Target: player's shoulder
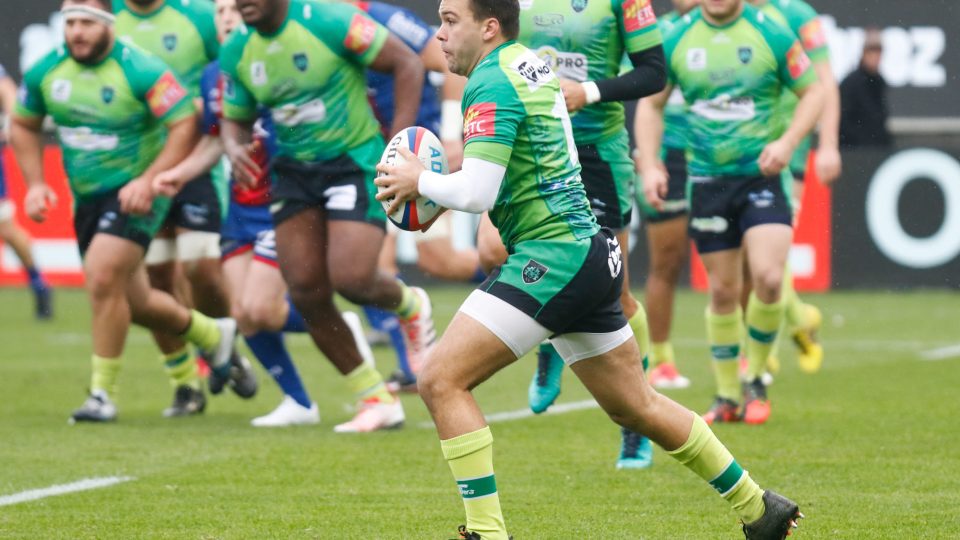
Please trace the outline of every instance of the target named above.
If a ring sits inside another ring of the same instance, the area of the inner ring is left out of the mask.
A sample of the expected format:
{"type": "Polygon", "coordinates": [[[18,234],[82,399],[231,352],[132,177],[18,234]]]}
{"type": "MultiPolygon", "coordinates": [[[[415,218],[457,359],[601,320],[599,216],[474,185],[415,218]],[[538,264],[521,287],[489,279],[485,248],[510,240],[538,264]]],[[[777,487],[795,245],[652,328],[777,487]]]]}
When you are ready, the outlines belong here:
{"type": "Polygon", "coordinates": [[[745,4],[742,19],[746,21],[764,37],[768,42],[777,44],[786,43],[791,44],[796,40],[796,36],[790,28],[786,27],[779,23],[762,11],[745,4]]]}
{"type": "Polygon", "coordinates": [[[240,54],[250,39],[255,30],[247,25],[241,24],[236,27],[227,37],[221,45],[220,50],[220,57],[222,58],[233,53],[239,59],[240,54]]]}
{"type": "Polygon", "coordinates": [[[661,26],[663,34],[664,47],[669,49],[675,47],[682,37],[692,28],[702,22],[702,16],[699,8],[696,8],[682,15],[676,14],[675,18],[671,21],[661,26]]]}
{"type": "Polygon", "coordinates": [[[793,18],[810,19],[818,16],[817,12],[810,4],[803,0],[772,0],[773,5],[789,18],[793,18]]]}
{"type": "Polygon", "coordinates": [[[213,3],[208,0],[166,0],[166,5],[171,8],[187,16],[194,24],[198,23],[200,18],[207,18],[212,19],[215,11],[213,3]]]}
{"type": "Polygon", "coordinates": [[[114,47],[109,56],[118,63],[125,72],[154,71],[167,69],[166,64],[157,56],[129,40],[123,39],[117,39],[114,47]]]}
{"type": "Polygon", "coordinates": [[[49,72],[62,63],[70,59],[69,53],[64,44],[60,44],[45,55],[39,59],[24,72],[24,79],[29,82],[39,82],[49,72]]]}

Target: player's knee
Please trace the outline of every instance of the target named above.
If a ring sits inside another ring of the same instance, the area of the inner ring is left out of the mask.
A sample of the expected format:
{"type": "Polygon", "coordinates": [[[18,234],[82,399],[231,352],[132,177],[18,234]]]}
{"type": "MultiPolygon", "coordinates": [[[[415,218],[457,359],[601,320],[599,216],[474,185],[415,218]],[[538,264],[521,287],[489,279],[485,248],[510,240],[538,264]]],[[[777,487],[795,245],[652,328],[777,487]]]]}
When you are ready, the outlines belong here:
{"type": "Polygon", "coordinates": [[[90,295],[95,299],[107,297],[123,292],[125,288],[121,273],[117,269],[110,267],[101,267],[87,272],[85,277],[86,283],[86,287],[90,295]]]}
{"type": "Polygon", "coordinates": [[[783,278],[783,273],[782,269],[776,267],[772,267],[755,273],[752,277],[754,291],[759,298],[767,303],[776,301],[779,297],[783,278]]]}
{"type": "Polygon", "coordinates": [[[365,272],[344,272],[331,273],[331,280],[335,291],[351,302],[362,305],[372,303],[375,299],[376,292],[374,286],[375,278],[375,273],[365,272]]]}
{"type": "Polygon", "coordinates": [[[443,402],[445,397],[450,395],[454,392],[463,389],[438,370],[430,367],[432,363],[427,361],[422,370],[417,377],[417,386],[418,392],[428,408],[432,409],[434,406],[443,402]]]}
{"type": "Polygon", "coordinates": [[[729,283],[711,284],[710,293],[711,298],[710,302],[715,312],[720,312],[725,313],[734,309],[739,304],[740,296],[740,290],[733,282],[729,283]]]}
{"type": "Polygon", "coordinates": [[[259,302],[255,302],[245,305],[241,312],[241,317],[238,321],[244,330],[252,332],[268,329],[278,326],[278,316],[276,307],[271,305],[265,305],[259,302]]]}
{"type": "Polygon", "coordinates": [[[320,287],[312,285],[289,285],[289,295],[292,302],[302,314],[309,319],[313,319],[307,314],[312,314],[316,315],[326,313],[332,310],[335,311],[332,291],[326,287],[320,287]]]}

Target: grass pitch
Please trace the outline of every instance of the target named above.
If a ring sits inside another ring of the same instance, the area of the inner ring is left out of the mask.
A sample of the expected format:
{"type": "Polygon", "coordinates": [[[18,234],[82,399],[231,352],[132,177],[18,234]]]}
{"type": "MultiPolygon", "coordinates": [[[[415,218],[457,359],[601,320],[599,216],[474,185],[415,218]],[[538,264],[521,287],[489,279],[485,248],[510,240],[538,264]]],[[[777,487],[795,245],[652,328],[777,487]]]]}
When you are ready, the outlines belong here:
{"type": "MultiPolygon", "coordinates": [[[[129,476],[136,480],[110,487],[0,507],[0,538],[200,538],[447,539],[463,521],[462,507],[424,406],[416,396],[403,396],[409,424],[401,431],[368,435],[335,435],[332,426],[351,417],[350,397],[338,375],[304,336],[292,336],[288,343],[323,417],[321,426],[271,430],[250,428],[249,419],[272,410],[282,396],[261,368],[261,393],[249,402],[228,394],[212,398],[203,417],[169,420],[159,415],[172,396],[153,344],[141,329],[131,331],[121,380],[120,421],[113,425],[67,425],[66,418],[83,400],[89,377],[89,307],[81,291],[56,291],[56,321],[34,323],[27,291],[0,289],[0,382],[0,496],[96,477],[129,476]]],[[[862,292],[806,297],[824,310],[826,362],[817,376],[799,373],[790,344],[782,346],[783,370],[770,390],[774,412],[767,426],[719,425],[718,434],[758,482],[796,499],[806,514],[798,538],[960,538],[960,358],[924,360],[923,353],[960,343],[960,296],[944,292],[902,294],[862,292]]],[[[736,538],[740,535],[734,515],[712,489],[657,449],[652,470],[615,471],[619,433],[598,408],[494,423],[497,480],[508,526],[517,539],[736,538]]],[[[704,334],[703,296],[684,292],[678,299],[675,341],[680,369],[693,380],[693,388],[668,394],[701,413],[710,402],[713,389],[704,334]]],[[[535,363],[529,355],[488,382],[475,392],[486,414],[526,409],[526,390],[535,363]]],[[[464,287],[431,290],[438,327],[443,328],[469,291],[464,287]]],[[[586,400],[589,396],[567,371],[559,404],[586,400]]],[[[394,367],[390,350],[378,349],[378,366],[386,374],[394,367]]]]}

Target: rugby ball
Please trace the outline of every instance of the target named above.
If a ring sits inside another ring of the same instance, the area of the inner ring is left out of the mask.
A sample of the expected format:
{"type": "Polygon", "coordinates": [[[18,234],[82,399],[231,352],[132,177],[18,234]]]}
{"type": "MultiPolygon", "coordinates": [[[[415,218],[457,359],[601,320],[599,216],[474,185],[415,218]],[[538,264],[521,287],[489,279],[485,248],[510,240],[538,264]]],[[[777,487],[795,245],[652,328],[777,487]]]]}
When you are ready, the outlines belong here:
{"type": "MultiPolygon", "coordinates": [[[[381,164],[393,165],[405,160],[399,153],[399,148],[404,147],[416,155],[427,170],[441,174],[448,174],[448,163],[443,146],[438,137],[426,128],[415,126],[401,131],[390,140],[380,159],[381,164]]],[[[444,209],[428,198],[420,197],[415,200],[408,201],[387,217],[400,229],[410,231],[419,231],[430,225],[444,209]]],[[[385,211],[389,208],[392,199],[381,201],[385,211]]]]}

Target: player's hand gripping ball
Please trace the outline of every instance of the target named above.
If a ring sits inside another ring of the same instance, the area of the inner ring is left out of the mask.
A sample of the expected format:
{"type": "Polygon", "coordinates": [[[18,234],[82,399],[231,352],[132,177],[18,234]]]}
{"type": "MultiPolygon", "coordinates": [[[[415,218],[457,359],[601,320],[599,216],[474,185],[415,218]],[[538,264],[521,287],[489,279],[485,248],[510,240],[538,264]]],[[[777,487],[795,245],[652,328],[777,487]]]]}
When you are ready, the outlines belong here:
{"type": "MultiPolygon", "coordinates": [[[[428,129],[415,126],[402,130],[390,140],[380,159],[380,164],[393,166],[406,161],[399,150],[404,147],[417,157],[426,170],[441,174],[448,174],[448,164],[444,148],[439,138],[428,129]]],[[[389,218],[397,227],[409,231],[418,231],[427,228],[443,212],[443,208],[428,198],[421,196],[401,203],[394,212],[390,213],[390,208],[396,197],[382,199],[381,203],[389,218]]],[[[384,192],[384,186],[378,186],[378,193],[384,192]]],[[[387,176],[380,172],[377,177],[387,176]]]]}

